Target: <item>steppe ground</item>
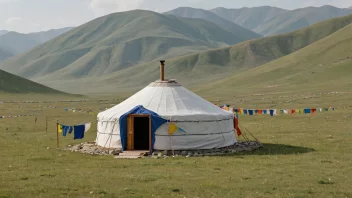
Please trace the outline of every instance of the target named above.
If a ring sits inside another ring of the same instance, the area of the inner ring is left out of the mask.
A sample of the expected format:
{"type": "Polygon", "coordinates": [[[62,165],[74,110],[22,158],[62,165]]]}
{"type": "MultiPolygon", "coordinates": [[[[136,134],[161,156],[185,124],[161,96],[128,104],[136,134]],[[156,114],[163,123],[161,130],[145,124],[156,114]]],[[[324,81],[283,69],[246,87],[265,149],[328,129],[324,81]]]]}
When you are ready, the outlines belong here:
{"type": "MultiPolygon", "coordinates": [[[[240,116],[240,125],[244,133],[250,132],[264,144],[264,148],[256,152],[225,156],[211,157],[125,160],[114,158],[110,156],[92,156],[69,152],[56,148],[56,136],[55,125],[57,119],[62,124],[72,125],[96,120],[96,116],[85,113],[64,112],[64,108],[78,108],[97,111],[104,107],[109,107],[120,102],[120,100],[76,102],[5,103],[0,105],[0,115],[36,114],[38,119],[35,124],[35,116],[6,119],[0,119],[0,197],[165,197],[331,197],[352,197],[352,93],[296,94],[278,94],[238,96],[220,99],[207,98],[215,103],[229,103],[239,107],[256,109],[267,108],[295,108],[336,107],[338,110],[306,115],[281,115],[273,117],[266,115],[240,116]],[[48,131],[45,124],[46,116],[48,120],[48,131]],[[58,108],[44,108],[49,106],[55,106],[58,108]]],[[[72,136],[60,137],[60,146],[95,140],[96,132],[95,123],[82,141],[74,141],[72,136]]]]}

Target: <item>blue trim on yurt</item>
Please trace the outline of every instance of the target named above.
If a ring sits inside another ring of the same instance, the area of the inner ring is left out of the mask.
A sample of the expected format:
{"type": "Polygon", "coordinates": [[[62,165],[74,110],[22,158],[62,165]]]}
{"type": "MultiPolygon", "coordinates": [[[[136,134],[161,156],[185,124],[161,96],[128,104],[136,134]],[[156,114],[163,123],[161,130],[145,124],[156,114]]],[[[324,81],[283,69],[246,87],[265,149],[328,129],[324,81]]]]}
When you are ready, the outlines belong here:
{"type": "Polygon", "coordinates": [[[128,115],[132,114],[149,115],[151,116],[151,125],[152,133],[151,131],[152,141],[152,149],[153,151],[155,140],[155,132],[159,127],[167,122],[169,122],[168,121],[164,119],[154,112],[147,109],[140,105],[135,107],[134,108],[121,116],[119,120],[120,128],[120,136],[122,145],[122,149],[123,151],[127,144],[127,121],[128,115]]]}

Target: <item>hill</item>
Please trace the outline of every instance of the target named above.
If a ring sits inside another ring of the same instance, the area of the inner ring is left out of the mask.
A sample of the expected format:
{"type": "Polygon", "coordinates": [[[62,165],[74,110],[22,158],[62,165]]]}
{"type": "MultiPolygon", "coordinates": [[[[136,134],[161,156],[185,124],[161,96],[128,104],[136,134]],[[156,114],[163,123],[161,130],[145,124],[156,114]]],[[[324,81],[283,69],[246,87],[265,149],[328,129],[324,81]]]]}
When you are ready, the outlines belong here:
{"type": "Polygon", "coordinates": [[[289,32],[297,30],[322,21],[337,17],[345,16],[351,14],[352,14],[352,9],[344,9],[338,8],[331,6],[313,7],[309,7],[293,10],[285,10],[278,8],[263,6],[265,7],[245,8],[237,9],[215,8],[210,11],[214,13],[223,18],[238,24],[246,28],[265,36],[275,35],[289,32]]]}
{"type": "Polygon", "coordinates": [[[0,48],[10,52],[15,55],[18,54],[22,53],[41,44],[58,36],[72,29],[73,28],[70,27],[66,28],[58,29],[46,31],[34,33],[25,34],[14,32],[8,32],[1,35],[0,36],[0,48]]]}
{"type": "MultiPolygon", "coordinates": [[[[175,78],[181,83],[189,88],[194,88],[210,83],[264,64],[289,54],[305,47],[333,33],[346,26],[352,22],[352,14],[351,16],[332,19],[314,25],[304,29],[287,34],[248,41],[229,47],[205,51],[184,56],[167,59],[166,66],[166,78],[175,78]]],[[[108,93],[109,92],[130,93],[136,90],[159,78],[159,66],[158,59],[140,64],[103,75],[97,76],[89,76],[85,78],[67,78],[73,70],[68,69],[63,69],[58,72],[36,78],[35,80],[49,86],[71,92],[89,93],[100,92],[108,93]]]]}
{"type": "Polygon", "coordinates": [[[0,70],[0,93],[27,93],[58,94],[64,94],[64,93],[45,86],[31,81],[15,75],[9,73],[2,70],[0,70]]]}
{"type": "Polygon", "coordinates": [[[85,24],[39,46],[30,51],[7,60],[0,64],[0,68],[23,77],[34,79],[48,75],[47,79],[75,79],[89,77],[96,77],[114,72],[157,59],[162,58],[170,58],[214,48],[228,46],[240,42],[244,40],[239,35],[226,30],[213,23],[204,20],[183,18],[170,15],[164,15],[149,11],[137,10],[125,12],[111,14],[94,20],[85,24]]]}
{"type": "Polygon", "coordinates": [[[216,69],[217,73],[224,71],[229,72],[225,69],[227,68],[233,72],[238,72],[261,65],[287,55],[305,47],[327,36],[352,23],[352,15],[348,16],[327,20],[291,33],[248,41],[228,47],[205,51],[187,56],[179,57],[175,60],[169,66],[177,67],[178,69],[183,68],[191,68],[193,72],[197,70],[200,71],[205,72],[209,71],[211,75],[216,69]]]}
{"type": "Polygon", "coordinates": [[[261,66],[224,79],[220,81],[205,86],[197,91],[205,94],[212,90],[210,94],[223,97],[231,91],[232,96],[239,94],[257,93],[256,94],[264,93],[268,94],[272,93],[299,92],[348,92],[352,91],[352,50],[350,46],[352,45],[352,25],[350,25],[323,39],[296,52],[261,66]]]}
{"type": "Polygon", "coordinates": [[[254,38],[258,38],[262,37],[262,36],[249,30],[242,27],[225,19],[224,19],[210,11],[205,10],[201,9],[197,9],[188,7],[182,7],[169,11],[163,14],[171,14],[177,16],[188,18],[192,18],[203,19],[214,23],[220,26],[225,29],[229,30],[231,32],[236,33],[239,35],[243,36],[242,38],[246,39],[244,40],[249,40],[254,38]]]}

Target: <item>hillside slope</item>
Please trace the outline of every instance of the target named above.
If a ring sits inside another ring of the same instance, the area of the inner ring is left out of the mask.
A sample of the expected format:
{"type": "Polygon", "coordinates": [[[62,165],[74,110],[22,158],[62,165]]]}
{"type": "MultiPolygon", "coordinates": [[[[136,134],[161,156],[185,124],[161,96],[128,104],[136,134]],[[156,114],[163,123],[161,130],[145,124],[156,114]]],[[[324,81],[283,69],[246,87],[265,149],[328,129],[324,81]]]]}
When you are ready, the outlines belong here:
{"type": "Polygon", "coordinates": [[[15,75],[9,73],[2,70],[0,70],[0,93],[32,93],[53,94],[64,94],[64,93],[45,86],[31,81],[15,75]]]}
{"type": "MultiPolygon", "coordinates": [[[[325,21],[292,33],[249,41],[245,42],[229,47],[206,51],[189,55],[167,59],[166,66],[166,78],[175,78],[184,85],[190,88],[195,88],[208,83],[213,82],[264,64],[303,48],[331,34],[348,25],[352,22],[352,14],[351,16],[338,18],[325,21]]],[[[159,63],[157,59],[152,61],[140,64],[103,75],[95,77],[88,76],[85,78],[74,78],[64,80],[73,70],[61,70],[55,73],[36,78],[35,80],[49,86],[71,92],[78,90],[82,93],[105,92],[129,92],[134,91],[159,78],[159,63]]]]}
{"type": "Polygon", "coordinates": [[[190,18],[203,19],[214,23],[217,24],[223,28],[228,30],[239,35],[241,35],[241,38],[247,40],[255,38],[259,38],[263,36],[242,27],[234,23],[222,18],[219,16],[209,11],[201,9],[197,9],[188,7],[181,7],[176,9],[169,11],[163,14],[171,14],[177,16],[188,18],[190,18]]]}
{"type": "Polygon", "coordinates": [[[352,15],[349,16],[332,19],[325,21],[291,33],[248,41],[228,47],[212,50],[205,51],[187,56],[181,57],[174,61],[175,67],[192,68],[192,71],[206,71],[210,68],[217,70],[219,72],[225,68],[229,68],[235,72],[239,72],[251,68],[261,65],[287,55],[305,47],[327,36],[352,23],[352,15]]]}
{"type": "Polygon", "coordinates": [[[313,7],[309,7],[293,10],[285,10],[277,8],[270,7],[264,6],[266,7],[246,8],[236,9],[216,8],[211,11],[219,16],[238,24],[246,28],[265,36],[275,35],[289,32],[297,30],[306,27],[315,23],[337,17],[345,16],[351,14],[352,14],[352,9],[344,9],[338,8],[331,6],[313,7]]]}
{"type": "Polygon", "coordinates": [[[211,89],[211,94],[221,97],[230,92],[234,95],[246,93],[262,93],[285,92],[329,92],[352,91],[352,47],[352,24],[335,33],[307,47],[289,55],[256,68],[244,72],[205,86],[197,91],[209,95],[211,89]]]}
{"type": "Polygon", "coordinates": [[[1,35],[0,36],[0,48],[1,48],[10,52],[15,55],[18,54],[22,53],[39,45],[60,35],[72,29],[73,28],[70,27],[66,28],[58,29],[46,31],[34,33],[25,34],[14,32],[8,32],[1,35]]]}
{"type": "Polygon", "coordinates": [[[96,77],[157,59],[161,58],[165,59],[215,48],[227,46],[242,41],[237,34],[228,31],[213,23],[204,20],[183,18],[170,15],[164,15],[149,11],[135,10],[134,11],[115,13],[96,19],[70,31],[63,35],[41,45],[28,52],[7,60],[0,64],[0,68],[15,74],[32,79],[45,76],[50,74],[50,79],[75,79],[87,77],[96,77]]]}

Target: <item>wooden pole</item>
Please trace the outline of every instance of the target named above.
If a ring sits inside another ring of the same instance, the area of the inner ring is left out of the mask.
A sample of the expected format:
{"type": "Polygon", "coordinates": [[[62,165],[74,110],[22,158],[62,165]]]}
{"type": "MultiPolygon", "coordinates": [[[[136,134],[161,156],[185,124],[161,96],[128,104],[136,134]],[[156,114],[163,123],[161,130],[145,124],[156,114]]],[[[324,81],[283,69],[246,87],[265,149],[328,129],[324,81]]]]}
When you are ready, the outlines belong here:
{"type": "Polygon", "coordinates": [[[47,115],[46,118],[46,134],[47,132],[47,126],[48,122],[47,121],[47,115]]]}
{"type": "Polygon", "coordinates": [[[171,148],[173,155],[174,157],[175,155],[173,147],[172,138],[171,136],[173,135],[169,135],[170,137],[170,142],[171,148]]]}
{"type": "Polygon", "coordinates": [[[56,129],[57,137],[57,148],[59,148],[59,124],[57,119],[56,127],[57,131],[56,129]]]}

